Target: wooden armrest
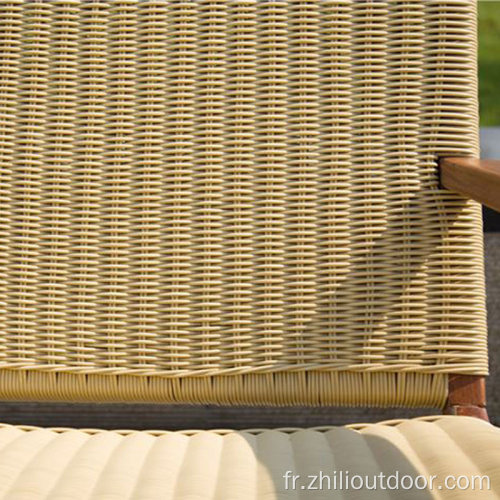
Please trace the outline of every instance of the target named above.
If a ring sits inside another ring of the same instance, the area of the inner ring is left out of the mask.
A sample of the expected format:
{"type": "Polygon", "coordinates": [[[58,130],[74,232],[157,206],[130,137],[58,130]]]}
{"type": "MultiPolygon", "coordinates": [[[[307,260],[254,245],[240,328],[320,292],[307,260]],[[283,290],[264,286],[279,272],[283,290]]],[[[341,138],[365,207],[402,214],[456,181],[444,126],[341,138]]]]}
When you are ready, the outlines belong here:
{"type": "Polygon", "coordinates": [[[497,211],[500,211],[500,160],[481,160],[473,158],[459,157],[444,157],[439,160],[440,174],[440,181],[442,186],[447,189],[454,191],[479,202],[497,211]]]}

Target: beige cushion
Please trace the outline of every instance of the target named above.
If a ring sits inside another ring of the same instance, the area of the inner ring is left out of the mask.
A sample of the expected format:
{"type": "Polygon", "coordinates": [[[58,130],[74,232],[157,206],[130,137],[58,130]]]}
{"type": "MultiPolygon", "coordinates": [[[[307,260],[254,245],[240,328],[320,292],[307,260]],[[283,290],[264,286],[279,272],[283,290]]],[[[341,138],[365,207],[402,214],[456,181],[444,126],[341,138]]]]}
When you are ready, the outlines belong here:
{"type": "Polygon", "coordinates": [[[379,424],[329,428],[233,431],[196,431],[172,432],[108,431],[28,428],[6,425],[0,426],[0,499],[56,500],[97,499],[186,500],[227,499],[384,498],[500,498],[500,430],[481,420],[465,417],[430,417],[421,419],[388,422],[379,424]],[[327,480],[323,480],[323,490],[308,490],[309,476],[321,472],[329,476],[332,489],[334,476],[359,475],[400,474],[398,476],[437,475],[434,491],[380,489],[369,491],[327,489],[327,480]],[[451,475],[489,475],[491,490],[446,490],[443,486],[446,476],[451,475]],[[300,475],[293,490],[291,474],[300,475]],[[287,489],[284,477],[290,470],[287,489]]]}

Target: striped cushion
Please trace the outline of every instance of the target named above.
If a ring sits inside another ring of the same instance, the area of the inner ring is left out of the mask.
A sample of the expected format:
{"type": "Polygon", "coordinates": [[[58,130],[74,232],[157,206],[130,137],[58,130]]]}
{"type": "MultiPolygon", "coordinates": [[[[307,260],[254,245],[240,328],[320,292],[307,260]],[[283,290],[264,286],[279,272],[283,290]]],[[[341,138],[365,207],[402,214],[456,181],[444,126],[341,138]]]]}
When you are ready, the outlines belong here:
{"type": "Polygon", "coordinates": [[[327,481],[323,480],[323,490],[307,490],[312,479],[306,476],[322,473],[330,476],[330,488],[334,485],[333,478],[346,480],[346,474],[366,476],[399,474],[399,476],[436,475],[434,490],[400,490],[380,489],[364,493],[371,498],[500,498],[500,430],[483,421],[467,417],[446,416],[345,427],[236,431],[192,431],[174,432],[108,431],[30,428],[4,425],[0,429],[0,498],[37,500],[130,499],[153,500],[222,499],[359,498],[360,492],[354,489],[335,491],[327,489],[327,481]],[[455,476],[489,475],[491,490],[448,490],[443,487],[446,476],[451,474],[455,476]],[[300,476],[292,489],[292,474],[300,476]],[[288,490],[285,478],[288,470],[288,490]]]}

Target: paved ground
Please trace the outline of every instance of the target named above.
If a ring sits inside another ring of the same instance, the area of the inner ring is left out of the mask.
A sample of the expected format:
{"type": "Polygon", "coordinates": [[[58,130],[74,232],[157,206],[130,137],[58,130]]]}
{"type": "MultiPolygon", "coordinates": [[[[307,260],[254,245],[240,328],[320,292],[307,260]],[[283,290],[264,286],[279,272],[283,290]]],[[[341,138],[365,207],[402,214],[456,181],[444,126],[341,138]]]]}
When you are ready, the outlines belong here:
{"type": "Polygon", "coordinates": [[[488,328],[489,351],[490,361],[490,375],[488,379],[488,407],[491,419],[495,424],[500,426],[500,233],[485,233],[486,274],[487,286],[488,328]]]}
{"type": "Polygon", "coordinates": [[[500,158],[500,127],[483,127],[480,131],[481,155],[482,158],[500,158]]]}

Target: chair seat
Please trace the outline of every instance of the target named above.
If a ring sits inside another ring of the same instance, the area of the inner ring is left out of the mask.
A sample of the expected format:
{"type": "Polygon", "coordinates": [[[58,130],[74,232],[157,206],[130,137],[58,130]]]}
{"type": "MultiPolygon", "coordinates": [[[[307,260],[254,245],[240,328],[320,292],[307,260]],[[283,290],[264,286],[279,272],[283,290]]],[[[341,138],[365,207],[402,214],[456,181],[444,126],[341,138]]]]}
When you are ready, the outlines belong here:
{"type": "Polygon", "coordinates": [[[360,493],[371,498],[500,498],[500,430],[482,420],[466,417],[441,416],[344,427],[237,431],[227,430],[171,432],[159,431],[117,431],[50,429],[4,425],[0,426],[0,498],[17,500],[136,499],[146,500],[189,499],[245,499],[360,498],[360,493]],[[454,477],[447,482],[455,489],[446,489],[445,480],[450,474],[454,477]],[[365,492],[358,491],[360,480],[364,481],[365,492]],[[463,487],[475,483],[475,491],[463,487]],[[436,475],[431,490],[429,477],[436,475]],[[408,489],[410,479],[418,486],[408,489]],[[489,476],[489,490],[487,480],[478,476],[489,476]]]}

